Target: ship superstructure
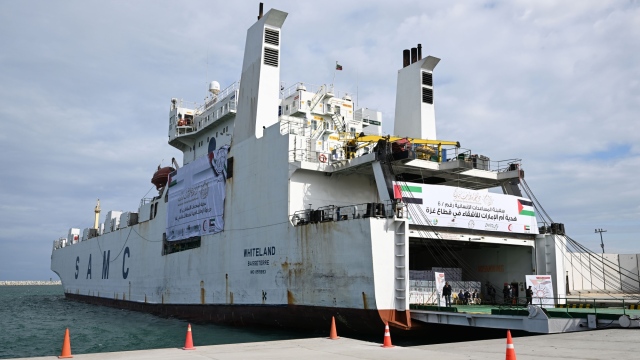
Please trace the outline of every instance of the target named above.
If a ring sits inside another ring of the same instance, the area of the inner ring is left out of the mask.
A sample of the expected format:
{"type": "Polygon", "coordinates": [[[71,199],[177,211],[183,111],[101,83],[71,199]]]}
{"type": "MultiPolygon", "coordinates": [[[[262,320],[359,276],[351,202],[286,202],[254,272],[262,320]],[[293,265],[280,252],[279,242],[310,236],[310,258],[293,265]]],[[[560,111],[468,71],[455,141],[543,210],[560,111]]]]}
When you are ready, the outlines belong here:
{"type": "Polygon", "coordinates": [[[262,15],[248,31],[240,80],[223,88],[213,81],[204,105],[190,107],[184,100],[170,100],[168,143],[183,152],[182,164],[158,169],[153,178],[159,194],[150,199],[143,199],[137,212],[108,211],[102,224],[84,230],[70,229],[68,236],[54,242],[51,268],[61,279],[68,298],[216,322],[308,327],[332,316],[349,329],[379,331],[377,325],[386,322],[406,330],[417,327],[410,310],[420,287],[414,274],[442,269],[452,281],[476,284],[480,292],[486,284],[519,283],[526,274],[552,275],[555,293],[560,297],[564,291],[562,248],[554,234],[540,234],[530,202],[517,189],[523,173],[520,159],[496,161],[461,148],[459,142],[436,139],[433,72],[440,59],[430,56],[423,58],[421,46],[405,51],[398,75],[394,136],[382,135],[382,113],[369,108],[358,108],[350,96],[327,85],[296,84],[281,89],[280,74],[281,32],[288,13],[273,9],[262,15]],[[502,194],[488,190],[501,188],[502,194]]]}

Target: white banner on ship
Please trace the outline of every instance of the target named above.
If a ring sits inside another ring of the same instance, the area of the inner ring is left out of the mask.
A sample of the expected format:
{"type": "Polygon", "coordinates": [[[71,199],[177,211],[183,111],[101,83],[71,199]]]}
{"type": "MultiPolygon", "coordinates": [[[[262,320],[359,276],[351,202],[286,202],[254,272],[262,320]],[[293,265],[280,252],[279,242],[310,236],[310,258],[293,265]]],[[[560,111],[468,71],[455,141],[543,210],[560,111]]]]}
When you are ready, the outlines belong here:
{"type": "Polygon", "coordinates": [[[550,275],[526,275],[526,288],[531,286],[533,291],[532,304],[535,305],[540,305],[543,307],[554,307],[554,293],[552,283],[552,279],[550,275]]]}
{"type": "Polygon", "coordinates": [[[435,282],[438,296],[438,301],[437,305],[442,307],[446,306],[446,302],[442,295],[443,291],[443,288],[445,284],[445,274],[440,272],[434,272],[435,278],[435,282]]]}
{"type": "Polygon", "coordinates": [[[394,182],[394,195],[396,199],[402,198],[403,202],[407,203],[411,223],[444,227],[455,227],[489,231],[538,234],[536,218],[532,202],[527,199],[510,195],[497,194],[486,191],[479,191],[440,185],[431,185],[412,183],[402,183],[394,182]]]}
{"type": "Polygon", "coordinates": [[[179,169],[175,175],[169,179],[169,183],[166,236],[168,241],[175,241],[203,235],[217,233],[223,230],[224,226],[223,214],[224,208],[226,177],[226,163],[229,146],[223,146],[208,155],[195,160],[179,169]]]}

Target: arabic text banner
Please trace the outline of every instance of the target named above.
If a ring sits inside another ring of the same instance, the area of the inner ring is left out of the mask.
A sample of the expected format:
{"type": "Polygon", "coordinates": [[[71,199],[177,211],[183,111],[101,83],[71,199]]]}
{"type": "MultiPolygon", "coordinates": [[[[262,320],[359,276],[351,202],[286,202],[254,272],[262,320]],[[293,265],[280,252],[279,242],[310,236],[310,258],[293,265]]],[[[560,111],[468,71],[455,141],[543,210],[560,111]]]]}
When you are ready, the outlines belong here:
{"type": "Polygon", "coordinates": [[[403,202],[407,203],[411,223],[426,225],[428,220],[432,226],[445,227],[455,227],[489,231],[538,234],[537,222],[532,202],[527,199],[513,196],[440,185],[433,185],[395,182],[394,187],[395,198],[402,198],[403,202]]]}
{"type": "Polygon", "coordinates": [[[195,160],[181,168],[169,181],[167,212],[167,223],[166,236],[168,241],[175,241],[203,235],[216,233],[222,231],[224,227],[224,221],[223,216],[225,195],[226,173],[225,169],[228,146],[214,151],[211,157],[205,156],[195,160]]]}

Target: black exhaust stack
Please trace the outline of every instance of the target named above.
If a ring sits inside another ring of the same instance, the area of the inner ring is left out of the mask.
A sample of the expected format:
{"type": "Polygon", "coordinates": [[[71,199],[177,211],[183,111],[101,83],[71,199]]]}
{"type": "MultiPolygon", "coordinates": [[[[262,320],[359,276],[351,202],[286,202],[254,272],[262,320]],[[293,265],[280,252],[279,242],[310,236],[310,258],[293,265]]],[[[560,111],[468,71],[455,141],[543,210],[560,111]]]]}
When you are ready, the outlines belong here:
{"type": "Polygon", "coordinates": [[[420,44],[419,43],[417,48],[418,50],[418,60],[422,60],[422,45],[420,44]]]}
{"type": "Polygon", "coordinates": [[[417,62],[417,48],[413,47],[415,48],[411,48],[411,62],[412,64],[416,62],[417,62]]]}
{"type": "Polygon", "coordinates": [[[403,68],[409,66],[410,64],[410,50],[406,49],[404,50],[403,51],[403,68]]]}
{"type": "Polygon", "coordinates": [[[259,14],[257,18],[259,21],[263,16],[263,4],[261,1],[259,4],[259,14]]]}

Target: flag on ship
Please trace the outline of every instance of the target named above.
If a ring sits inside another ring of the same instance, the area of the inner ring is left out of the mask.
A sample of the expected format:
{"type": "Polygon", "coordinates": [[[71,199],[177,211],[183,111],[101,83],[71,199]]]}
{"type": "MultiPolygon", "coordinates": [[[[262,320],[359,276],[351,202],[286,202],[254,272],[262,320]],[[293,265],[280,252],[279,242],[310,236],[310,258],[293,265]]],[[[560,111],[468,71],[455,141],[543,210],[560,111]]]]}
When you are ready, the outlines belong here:
{"type": "Polygon", "coordinates": [[[336,62],[336,70],[342,71],[343,69],[342,65],[338,64],[338,62],[336,62]]]}
{"type": "Polygon", "coordinates": [[[400,198],[406,203],[423,204],[423,199],[414,195],[417,194],[421,194],[417,196],[421,196],[422,191],[422,187],[418,186],[394,185],[394,198],[400,198]],[[403,191],[405,194],[405,196],[402,195],[403,191]]]}
{"type": "Polygon", "coordinates": [[[529,216],[535,216],[535,212],[533,206],[533,202],[522,199],[518,199],[518,212],[520,215],[529,216]]]}

